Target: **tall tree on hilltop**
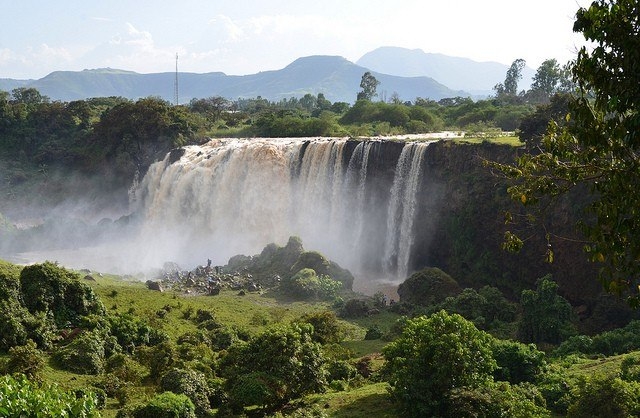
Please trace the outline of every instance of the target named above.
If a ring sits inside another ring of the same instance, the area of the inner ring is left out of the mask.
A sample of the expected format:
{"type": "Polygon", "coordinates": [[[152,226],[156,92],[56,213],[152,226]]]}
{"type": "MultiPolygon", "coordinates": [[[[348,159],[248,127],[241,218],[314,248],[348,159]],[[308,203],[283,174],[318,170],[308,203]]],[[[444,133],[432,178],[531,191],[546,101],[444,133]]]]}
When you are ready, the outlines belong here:
{"type": "Polygon", "coordinates": [[[380,83],[371,73],[367,71],[363,75],[361,81],[360,86],[362,90],[357,94],[357,100],[372,100],[373,97],[377,96],[377,88],[380,83]]]}
{"type": "Polygon", "coordinates": [[[494,88],[499,98],[500,97],[505,96],[509,96],[513,97],[517,96],[517,92],[518,84],[522,77],[522,71],[526,64],[525,60],[520,58],[513,61],[511,65],[506,74],[504,83],[498,83],[494,88]]]}

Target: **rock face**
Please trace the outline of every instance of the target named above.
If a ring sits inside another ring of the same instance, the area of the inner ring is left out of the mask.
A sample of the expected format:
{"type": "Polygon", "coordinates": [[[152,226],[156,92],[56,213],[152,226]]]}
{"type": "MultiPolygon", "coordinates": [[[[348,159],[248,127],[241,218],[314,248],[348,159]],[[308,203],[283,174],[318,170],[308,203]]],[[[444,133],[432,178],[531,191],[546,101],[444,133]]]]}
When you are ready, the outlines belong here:
{"type": "Polygon", "coordinates": [[[505,181],[482,164],[484,160],[503,162],[513,162],[519,151],[514,147],[489,144],[468,145],[440,142],[431,145],[426,154],[419,212],[422,216],[414,224],[415,245],[411,257],[411,266],[414,271],[429,266],[438,267],[453,277],[464,287],[496,286],[512,298],[517,299],[524,288],[534,288],[537,279],[550,273],[560,286],[560,293],[575,305],[590,304],[602,290],[597,278],[597,266],[588,262],[574,227],[577,213],[581,204],[579,196],[571,196],[558,202],[547,215],[546,226],[549,231],[567,239],[554,239],[552,243],[556,260],[550,264],[544,260],[547,244],[543,227],[533,227],[523,250],[518,254],[508,253],[501,248],[504,231],[514,227],[505,225],[503,212],[522,213],[507,195],[505,181]]]}
{"type": "MultiPolygon", "coordinates": [[[[556,260],[552,265],[545,262],[546,243],[543,228],[533,228],[522,254],[508,254],[500,248],[505,230],[504,211],[520,212],[507,196],[506,182],[483,165],[484,160],[504,162],[514,161],[518,148],[487,143],[473,145],[448,141],[433,142],[374,139],[365,140],[320,138],[264,139],[221,139],[199,146],[190,146],[153,165],[140,184],[137,202],[144,229],[153,235],[142,237],[147,242],[155,242],[163,237],[152,233],[161,231],[170,237],[180,237],[182,246],[173,250],[181,264],[194,264],[188,258],[205,259],[213,253],[218,260],[229,260],[229,267],[238,271],[245,270],[266,280],[290,270],[304,252],[299,241],[290,240],[284,248],[270,243],[257,257],[232,256],[239,253],[255,253],[267,242],[281,242],[293,234],[299,235],[306,245],[347,267],[363,281],[378,279],[401,281],[425,267],[437,267],[453,277],[463,287],[496,286],[513,299],[517,299],[523,289],[535,287],[536,279],[550,273],[560,286],[560,293],[575,305],[589,305],[600,292],[596,266],[588,263],[573,229],[581,200],[576,196],[560,201],[546,217],[546,230],[570,240],[552,240],[556,260]]],[[[308,253],[302,266],[338,274],[339,269],[308,253]]],[[[349,288],[353,277],[345,272],[341,280],[349,288]]]]}

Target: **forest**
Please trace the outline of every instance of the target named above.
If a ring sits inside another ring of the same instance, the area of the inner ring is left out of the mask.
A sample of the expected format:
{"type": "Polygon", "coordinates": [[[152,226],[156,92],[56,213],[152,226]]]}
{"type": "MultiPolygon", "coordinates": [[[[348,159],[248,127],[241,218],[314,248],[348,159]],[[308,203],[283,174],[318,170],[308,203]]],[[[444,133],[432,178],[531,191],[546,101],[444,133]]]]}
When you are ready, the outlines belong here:
{"type": "MultiPolygon", "coordinates": [[[[365,136],[459,130],[489,139],[503,131],[517,132],[521,154],[514,163],[485,162],[507,182],[507,191],[522,211],[505,214],[505,222],[513,229],[505,234],[503,248],[517,252],[530,243],[526,236],[534,227],[547,233],[546,260],[553,263],[556,243],[544,210],[567,193],[584,193],[590,197],[576,224],[584,237],[584,256],[600,266],[600,280],[612,303],[598,313],[602,327],[589,335],[579,329],[576,311],[560,293],[552,275],[539,276],[535,286],[508,298],[495,286],[462,287],[456,278],[433,266],[414,273],[397,288],[398,301],[380,292],[368,297],[353,291],[351,274],[292,236],[286,244],[270,243],[257,255],[238,255],[223,266],[203,265],[187,272],[169,264],[151,281],[90,271],[72,271],[51,261],[24,266],[0,261],[0,416],[133,417],[283,416],[302,417],[410,416],[415,417],[628,417],[640,415],[640,324],[638,320],[640,253],[638,131],[639,4],[632,0],[597,0],[577,13],[574,28],[594,45],[579,52],[576,61],[564,70],[551,60],[540,68],[531,91],[517,92],[521,60],[515,60],[493,98],[476,101],[459,99],[375,102],[376,79],[365,73],[354,105],[328,102],[319,94],[273,103],[258,98],[230,101],[212,96],[180,107],[152,97],[134,101],[121,98],[99,98],[68,103],[52,102],[31,88],[0,93],[0,132],[4,205],[56,170],[99,175],[102,189],[125,193],[133,179],[171,149],[217,136],[365,136]],[[545,84],[550,67],[558,77],[545,84]]],[[[15,226],[1,218],[0,239],[9,239],[15,226]]]]}

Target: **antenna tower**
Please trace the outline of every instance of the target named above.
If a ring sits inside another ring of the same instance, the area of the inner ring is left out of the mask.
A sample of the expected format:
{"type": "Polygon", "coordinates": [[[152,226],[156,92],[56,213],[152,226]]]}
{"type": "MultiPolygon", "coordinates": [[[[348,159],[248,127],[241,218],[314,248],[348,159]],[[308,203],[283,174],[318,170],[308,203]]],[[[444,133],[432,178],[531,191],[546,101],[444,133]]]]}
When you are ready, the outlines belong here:
{"type": "Polygon", "coordinates": [[[175,72],[174,91],[175,105],[177,106],[179,103],[179,98],[178,79],[178,55],[176,52],[176,68],[175,72]]]}

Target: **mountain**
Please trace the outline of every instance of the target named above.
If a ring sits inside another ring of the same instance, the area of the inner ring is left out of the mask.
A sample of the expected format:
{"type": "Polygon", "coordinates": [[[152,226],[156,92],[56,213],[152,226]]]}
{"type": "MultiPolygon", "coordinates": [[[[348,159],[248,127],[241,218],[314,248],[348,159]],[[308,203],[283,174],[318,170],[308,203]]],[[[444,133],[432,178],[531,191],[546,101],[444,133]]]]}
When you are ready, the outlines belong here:
{"type": "MultiPolygon", "coordinates": [[[[495,62],[477,62],[467,58],[455,57],[433,53],[426,53],[419,49],[409,49],[397,47],[381,47],[365,54],[356,63],[361,66],[382,73],[405,77],[428,76],[453,89],[467,91],[474,95],[488,95],[493,93],[493,88],[496,84],[504,81],[509,66],[495,62]]],[[[535,71],[529,67],[525,67],[519,89],[528,89],[535,71]]]]}
{"type": "MultiPolygon", "coordinates": [[[[311,56],[298,59],[283,69],[242,76],[227,75],[221,72],[199,74],[193,73],[178,73],[179,100],[182,104],[193,98],[220,96],[230,99],[262,97],[273,101],[294,96],[300,97],[308,93],[315,95],[322,92],[329,101],[354,102],[357,94],[362,76],[368,69],[337,56],[311,56]]],[[[134,99],[151,96],[158,96],[171,102],[175,100],[175,73],[162,73],[144,74],[107,68],[94,70],[54,72],[39,80],[1,80],[0,89],[9,90],[18,87],[33,87],[52,99],[67,101],[96,97],[119,96],[134,99]]],[[[453,90],[427,76],[416,76],[406,77],[370,71],[380,82],[378,92],[387,96],[397,93],[402,100],[413,100],[417,97],[438,100],[445,97],[468,96],[466,92],[453,90]]]]}

